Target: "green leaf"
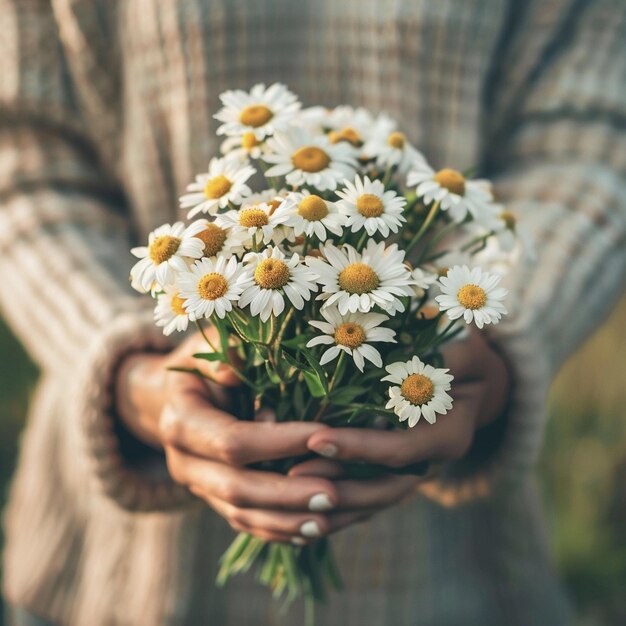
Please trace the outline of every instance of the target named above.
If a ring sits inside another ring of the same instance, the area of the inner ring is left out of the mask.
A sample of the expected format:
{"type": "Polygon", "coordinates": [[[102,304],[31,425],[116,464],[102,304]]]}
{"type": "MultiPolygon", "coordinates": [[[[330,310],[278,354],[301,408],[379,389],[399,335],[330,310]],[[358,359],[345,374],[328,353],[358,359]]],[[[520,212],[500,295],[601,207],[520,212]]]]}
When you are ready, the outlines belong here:
{"type": "Polygon", "coordinates": [[[212,362],[218,361],[225,362],[225,358],[223,354],[218,352],[211,352],[209,353],[197,353],[193,354],[193,357],[196,358],[212,362]]]}
{"type": "Polygon", "coordinates": [[[303,373],[304,379],[310,392],[313,397],[317,398],[326,397],[327,393],[327,387],[321,382],[317,373],[306,370],[303,373]]]}
{"type": "Polygon", "coordinates": [[[307,370],[313,373],[313,370],[304,363],[300,361],[294,357],[286,351],[282,351],[282,357],[291,365],[299,370],[307,370]]]}
{"type": "Polygon", "coordinates": [[[310,333],[305,333],[286,340],[281,341],[281,345],[291,349],[296,349],[301,347],[305,345],[314,335],[310,333]]]}
{"type": "Polygon", "coordinates": [[[265,361],[265,367],[269,378],[271,382],[275,385],[281,384],[282,380],[280,376],[273,368],[269,361],[265,361]]]}
{"type": "Polygon", "coordinates": [[[330,394],[329,398],[332,404],[340,406],[350,404],[359,396],[368,391],[368,388],[357,386],[348,386],[334,389],[330,394]]]}
{"type": "Polygon", "coordinates": [[[325,371],[319,363],[317,359],[311,351],[307,349],[301,349],[302,353],[319,378],[320,382],[324,388],[325,394],[323,395],[328,395],[328,382],[325,371]]]}

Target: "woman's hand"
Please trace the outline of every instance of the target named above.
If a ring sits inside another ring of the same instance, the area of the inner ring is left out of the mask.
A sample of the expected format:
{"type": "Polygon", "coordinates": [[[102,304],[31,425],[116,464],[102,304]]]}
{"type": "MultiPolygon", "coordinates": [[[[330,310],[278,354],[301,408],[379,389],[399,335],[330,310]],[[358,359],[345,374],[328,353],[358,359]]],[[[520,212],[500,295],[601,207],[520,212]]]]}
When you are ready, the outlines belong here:
{"type": "Polygon", "coordinates": [[[502,412],[509,389],[509,376],[503,361],[476,333],[467,341],[446,347],[446,363],[455,375],[452,392],[455,403],[453,409],[433,426],[421,421],[414,429],[393,432],[370,429],[331,428],[315,423],[291,422],[275,423],[270,413],[259,414],[255,422],[240,422],[230,412],[230,388],[240,384],[236,375],[223,366],[195,360],[191,354],[206,350],[206,345],[200,336],[191,337],[171,354],[163,357],[144,355],[130,357],[119,372],[119,411],[128,428],[146,442],[164,449],[171,475],[214,508],[234,529],[248,532],[265,540],[304,543],[361,521],[411,495],[420,479],[415,477],[390,475],[370,480],[345,480],[340,460],[365,461],[397,468],[423,460],[448,460],[462,457],[471,444],[475,429],[492,421],[502,412]],[[288,475],[250,469],[247,465],[264,461],[301,455],[313,450],[323,457],[304,462],[292,468],[288,475]],[[201,367],[215,382],[208,382],[189,374],[166,371],[171,367],[201,367]]]}
{"type": "Polygon", "coordinates": [[[200,361],[191,357],[195,352],[207,352],[206,342],[199,336],[192,336],[168,356],[136,355],[128,358],[121,368],[118,377],[118,410],[127,428],[145,442],[164,450],[169,471],[174,480],[186,486],[225,518],[234,529],[251,533],[265,540],[303,542],[305,537],[313,538],[332,531],[328,518],[321,513],[334,507],[338,497],[333,481],[320,476],[285,476],[277,473],[249,469],[249,464],[306,454],[309,437],[325,427],[319,424],[298,422],[274,423],[271,414],[260,414],[255,422],[240,421],[230,413],[230,391],[240,382],[235,374],[224,366],[200,361]],[[209,382],[187,373],[168,371],[169,367],[199,367],[215,381],[209,382]]]}
{"type": "Polygon", "coordinates": [[[360,520],[367,519],[377,512],[393,505],[414,493],[416,486],[422,479],[412,476],[386,476],[372,480],[347,480],[342,477],[341,461],[363,461],[398,468],[424,460],[446,461],[459,459],[466,454],[473,440],[476,429],[492,422],[503,412],[510,389],[510,377],[504,361],[487,343],[480,333],[473,333],[468,340],[452,344],[444,349],[445,361],[455,378],[452,384],[453,408],[448,414],[439,417],[434,426],[422,420],[413,428],[403,431],[383,431],[372,429],[340,428],[326,428],[313,434],[308,441],[308,448],[325,458],[305,462],[291,469],[290,476],[317,476],[334,479],[338,503],[329,518],[331,529],[346,526],[346,512],[360,512],[360,520]]]}

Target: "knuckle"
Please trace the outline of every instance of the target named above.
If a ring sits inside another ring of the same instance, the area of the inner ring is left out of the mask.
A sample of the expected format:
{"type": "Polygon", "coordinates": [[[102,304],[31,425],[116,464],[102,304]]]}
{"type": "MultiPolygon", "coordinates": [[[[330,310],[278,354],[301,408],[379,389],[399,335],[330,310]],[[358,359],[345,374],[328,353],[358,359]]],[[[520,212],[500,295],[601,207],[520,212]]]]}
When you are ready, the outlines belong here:
{"type": "Polygon", "coordinates": [[[230,427],[218,437],[215,443],[216,449],[221,459],[226,463],[230,465],[240,465],[244,464],[244,451],[241,445],[241,441],[238,428],[230,427]]]}
{"type": "Polygon", "coordinates": [[[244,506],[246,501],[241,487],[234,481],[227,481],[221,486],[220,493],[220,498],[227,502],[235,507],[240,507],[244,506]]]}
{"type": "Polygon", "coordinates": [[[233,523],[243,527],[247,526],[246,521],[246,516],[245,512],[238,508],[233,506],[229,508],[228,515],[228,519],[230,523],[233,523]]]}
{"type": "Polygon", "coordinates": [[[162,441],[165,445],[179,445],[181,442],[183,437],[184,423],[180,416],[170,407],[166,407],[159,422],[159,430],[162,441]]]}

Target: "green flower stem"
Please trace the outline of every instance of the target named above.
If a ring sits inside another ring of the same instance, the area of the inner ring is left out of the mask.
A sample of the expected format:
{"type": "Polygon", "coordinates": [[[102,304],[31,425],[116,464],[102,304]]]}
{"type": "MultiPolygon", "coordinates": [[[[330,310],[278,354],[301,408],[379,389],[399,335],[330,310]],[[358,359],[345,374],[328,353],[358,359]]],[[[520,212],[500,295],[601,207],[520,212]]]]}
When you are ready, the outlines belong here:
{"type": "Polygon", "coordinates": [[[464,222],[450,222],[450,223],[441,228],[427,243],[423,251],[415,262],[417,266],[429,260],[428,255],[429,253],[443,238],[456,229],[464,222]]]}
{"type": "MultiPolygon", "coordinates": [[[[202,335],[204,339],[209,346],[213,352],[218,353],[218,354],[222,352],[216,348],[209,338],[200,320],[195,321],[197,327],[202,335]]],[[[224,349],[224,355],[226,352],[224,349]]]]}
{"type": "Polygon", "coordinates": [[[405,250],[405,254],[408,259],[412,250],[426,232],[435,218],[439,210],[440,206],[440,202],[438,201],[432,205],[426,218],[422,225],[405,250]]]}
{"type": "Polygon", "coordinates": [[[461,251],[466,251],[478,244],[480,244],[478,248],[472,253],[474,254],[478,252],[484,248],[489,238],[495,234],[492,230],[491,232],[485,235],[478,236],[467,243],[461,247],[461,251]]]}

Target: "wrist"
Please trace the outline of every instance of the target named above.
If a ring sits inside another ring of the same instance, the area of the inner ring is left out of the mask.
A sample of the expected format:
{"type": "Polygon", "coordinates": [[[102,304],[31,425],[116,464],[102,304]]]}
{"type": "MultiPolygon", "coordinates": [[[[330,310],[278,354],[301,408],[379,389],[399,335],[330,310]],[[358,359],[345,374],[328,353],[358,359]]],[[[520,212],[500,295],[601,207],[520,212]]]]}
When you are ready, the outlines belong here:
{"type": "Polygon", "coordinates": [[[158,420],[165,401],[165,356],[151,353],[134,353],[129,355],[123,360],[118,369],[115,385],[115,404],[117,414],[126,429],[143,442],[157,448],[161,447],[158,428],[158,420]]]}

